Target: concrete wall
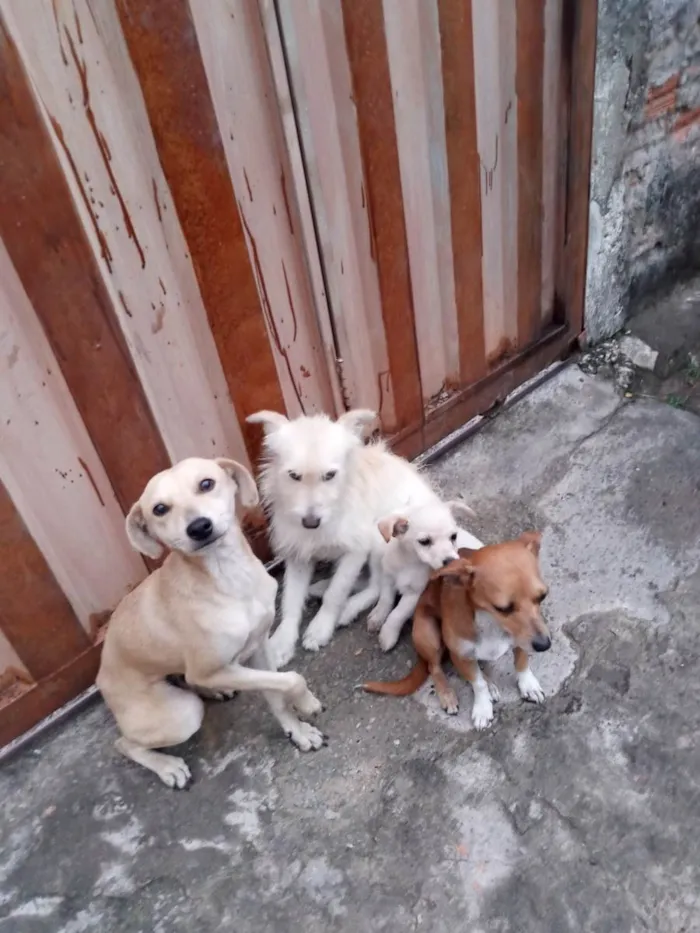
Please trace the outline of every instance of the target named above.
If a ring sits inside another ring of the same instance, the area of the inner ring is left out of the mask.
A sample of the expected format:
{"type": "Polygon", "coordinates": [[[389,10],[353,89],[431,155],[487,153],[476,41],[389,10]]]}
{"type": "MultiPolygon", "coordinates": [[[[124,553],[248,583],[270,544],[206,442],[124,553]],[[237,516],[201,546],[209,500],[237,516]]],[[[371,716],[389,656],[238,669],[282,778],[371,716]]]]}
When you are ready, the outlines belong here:
{"type": "Polygon", "coordinates": [[[690,274],[700,260],[700,0],[599,0],[589,255],[586,304],[586,328],[590,340],[597,341],[616,332],[650,290],[663,289],[673,281],[690,274]]]}

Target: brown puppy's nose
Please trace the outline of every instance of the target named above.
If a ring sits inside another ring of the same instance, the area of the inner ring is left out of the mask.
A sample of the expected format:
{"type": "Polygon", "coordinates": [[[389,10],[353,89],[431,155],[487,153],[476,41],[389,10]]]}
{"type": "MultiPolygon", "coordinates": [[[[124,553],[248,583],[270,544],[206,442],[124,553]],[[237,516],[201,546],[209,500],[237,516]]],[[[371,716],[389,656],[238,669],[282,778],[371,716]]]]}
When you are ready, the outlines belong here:
{"type": "Polygon", "coordinates": [[[551,646],[551,638],[542,634],[537,634],[532,640],[532,647],[534,651],[539,652],[547,651],[551,646]]]}
{"type": "Polygon", "coordinates": [[[211,536],[213,529],[213,523],[209,518],[200,517],[189,523],[186,530],[188,536],[195,541],[200,542],[204,541],[211,536]]]}

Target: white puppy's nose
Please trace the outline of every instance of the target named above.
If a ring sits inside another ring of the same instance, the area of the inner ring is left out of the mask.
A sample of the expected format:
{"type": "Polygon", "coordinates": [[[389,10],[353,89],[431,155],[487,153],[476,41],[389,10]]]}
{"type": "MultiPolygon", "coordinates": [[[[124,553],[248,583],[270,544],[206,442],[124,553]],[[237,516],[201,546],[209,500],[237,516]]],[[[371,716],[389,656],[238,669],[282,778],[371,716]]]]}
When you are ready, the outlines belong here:
{"type": "Polygon", "coordinates": [[[312,530],[318,528],[321,522],[320,518],[312,514],[306,514],[302,519],[302,524],[304,528],[312,530]]]}

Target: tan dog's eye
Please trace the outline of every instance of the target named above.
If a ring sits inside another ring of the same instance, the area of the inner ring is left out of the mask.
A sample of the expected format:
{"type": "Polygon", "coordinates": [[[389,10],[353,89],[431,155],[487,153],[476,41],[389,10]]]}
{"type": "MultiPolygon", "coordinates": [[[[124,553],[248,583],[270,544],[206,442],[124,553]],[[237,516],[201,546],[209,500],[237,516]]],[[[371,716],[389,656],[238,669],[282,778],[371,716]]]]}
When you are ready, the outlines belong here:
{"type": "Polygon", "coordinates": [[[171,508],[163,503],[157,503],[152,510],[153,514],[158,517],[161,517],[167,514],[170,509],[171,508]]]}
{"type": "Polygon", "coordinates": [[[548,594],[547,590],[545,592],[536,597],[536,602],[541,604],[546,598],[548,594]]]}
{"type": "Polygon", "coordinates": [[[293,471],[289,471],[288,474],[289,478],[296,482],[297,482],[301,481],[302,477],[301,475],[293,471]]]}
{"type": "Polygon", "coordinates": [[[336,470],[332,470],[325,473],[322,477],[322,481],[327,482],[331,480],[336,476],[337,472],[336,470]]]}
{"type": "Polygon", "coordinates": [[[216,484],[214,480],[210,478],[204,478],[199,484],[199,490],[202,492],[208,492],[214,489],[216,484]]]}
{"type": "Polygon", "coordinates": [[[432,545],[433,542],[431,537],[424,537],[419,539],[418,540],[418,544],[424,547],[428,547],[432,545]]]}
{"type": "Polygon", "coordinates": [[[499,613],[504,615],[508,615],[512,613],[515,609],[515,604],[511,602],[507,606],[503,607],[499,607],[494,605],[494,609],[499,613]]]}

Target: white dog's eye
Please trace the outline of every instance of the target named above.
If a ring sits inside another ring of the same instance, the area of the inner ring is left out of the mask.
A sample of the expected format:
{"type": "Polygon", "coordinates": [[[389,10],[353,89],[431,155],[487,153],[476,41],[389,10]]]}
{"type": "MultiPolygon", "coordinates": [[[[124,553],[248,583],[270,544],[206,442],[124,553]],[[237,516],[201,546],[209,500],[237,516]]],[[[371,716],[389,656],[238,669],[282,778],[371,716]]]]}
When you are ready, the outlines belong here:
{"type": "Polygon", "coordinates": [[[289,471],[288,474],[290,478],[294,481],[298,482],[301,481],[302,477],[301,475],[293,471],[289,471]]]}
{"type": "Polygon", "coordinates": [[[431,546],[433,542],[432,538],[428,537],[424,537],[419,539],[418,538],[418,543],[422,546],[427,547],[431,546]]]}
{"type": "Polygon", "coordinates": [[[336,476],[337,472],[336,470],[332,470],[327,472],[322,476],[322,481],[327,482],[331,480],[336,476]]]}
{"type": "Polygon", "coordinates": [[[458,535],[456,534],[458,533],[454,533],[450,536],[450,540],[452,543],[456,543],[458,535]]]}
{"type": "Polygon", "coordinates": [[[157,503],[152,510],[153,514],[159,517],[164,516],[171,508],[163,503],[157,503]]]}
{"type": "Polygon", "coordinates": [[[204,478],[199,484],[199,490],[202,492],[208,492],[214,489],[216,484],[214,480],[210,478],[204,478]]]}

